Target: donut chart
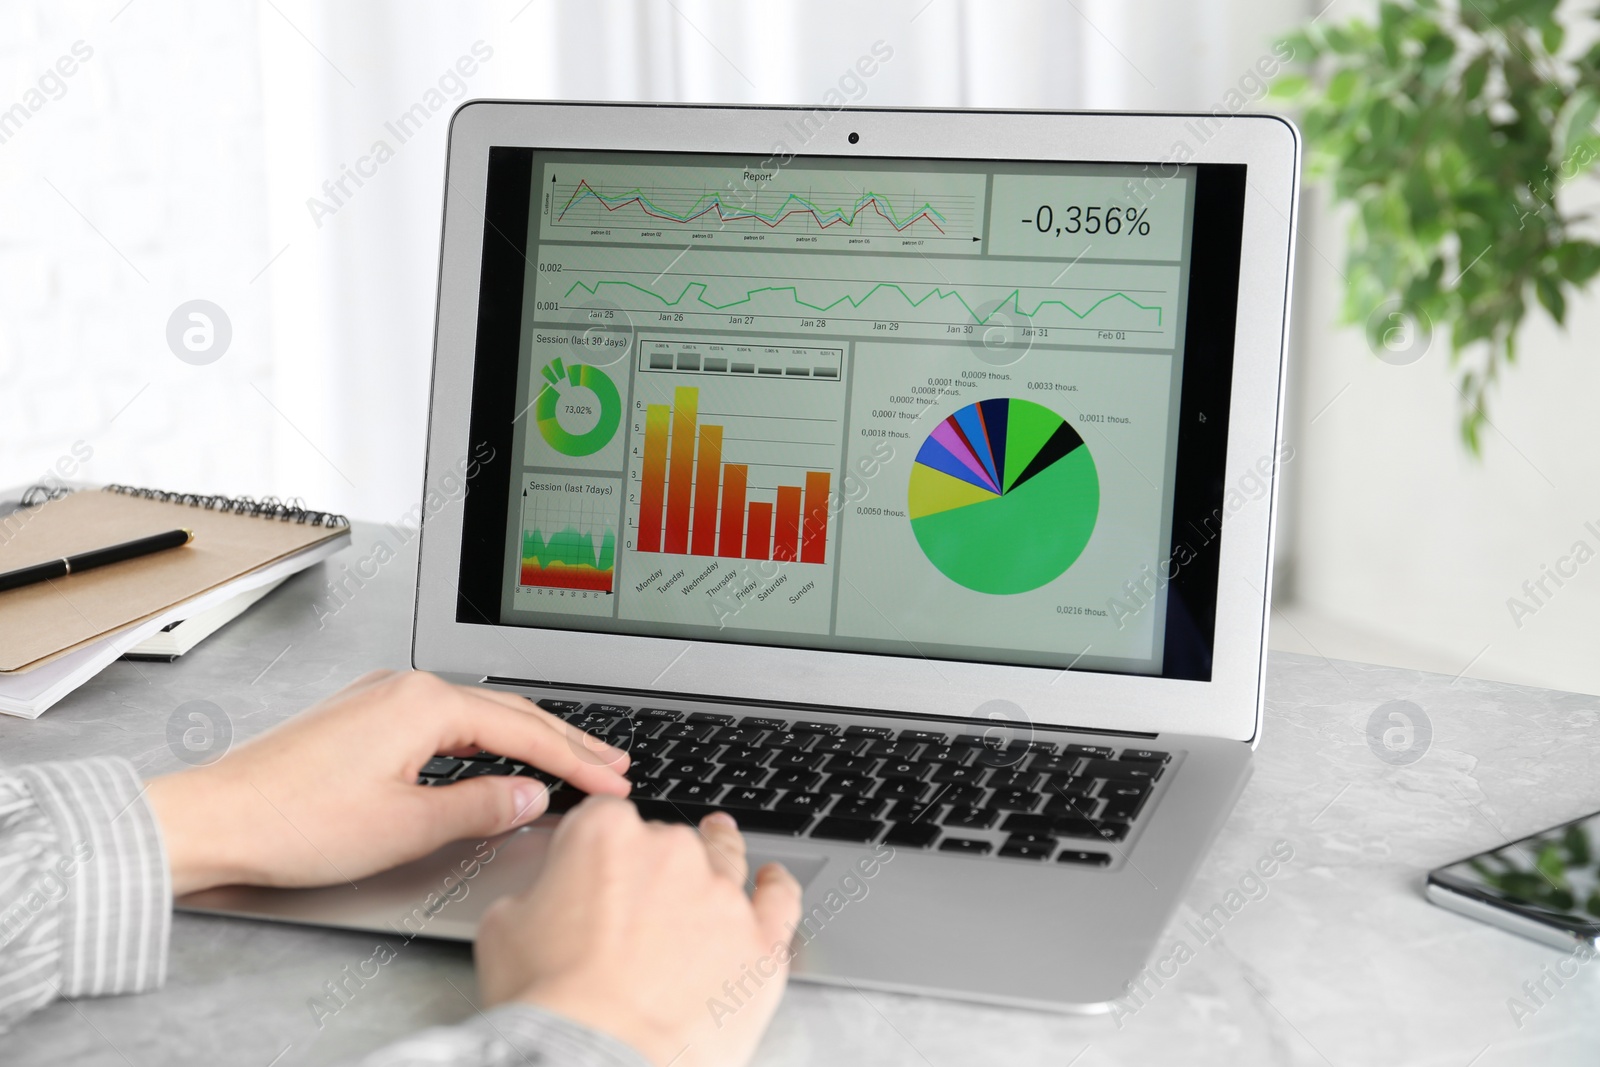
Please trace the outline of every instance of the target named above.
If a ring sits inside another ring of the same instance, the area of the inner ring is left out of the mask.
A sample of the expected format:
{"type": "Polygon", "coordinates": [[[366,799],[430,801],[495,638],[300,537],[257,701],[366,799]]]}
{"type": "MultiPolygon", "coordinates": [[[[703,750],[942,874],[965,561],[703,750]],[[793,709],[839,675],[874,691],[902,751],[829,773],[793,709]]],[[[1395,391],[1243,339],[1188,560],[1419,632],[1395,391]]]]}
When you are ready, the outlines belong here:
{"type": "Polygon", "coordinates": [[[1011,595],[1039,588],[1060,577],[1078,559],[1091,538],[1098,516],[1100,491],[1096,464],[1080,435],[1057,412],[1022,398],[998,398],[969,404],[943,420],[925,439],[915,458],[908,488],[908,509],[913,534],[929,562],[945,577],[967,589],[994,595],[1011,595]]]}
{"type": "Polygon", "coordinates": [[[615,435],[621,421],[622,403],[618,389],[609,376],[595,366],[579,363],[564,366],[558,357],[541,370],[546,381],[535,400],[535,423],[542,437],[552,449],[564,456],[577,457],[592,455],[606,446],[615,435]],[[562,415],[583,417],[594,422],[586,431],[573,432],[563,424],[562,415]],[[571,394],[573,389],[588,390],[594,400],[580,399],[571,394]]]}

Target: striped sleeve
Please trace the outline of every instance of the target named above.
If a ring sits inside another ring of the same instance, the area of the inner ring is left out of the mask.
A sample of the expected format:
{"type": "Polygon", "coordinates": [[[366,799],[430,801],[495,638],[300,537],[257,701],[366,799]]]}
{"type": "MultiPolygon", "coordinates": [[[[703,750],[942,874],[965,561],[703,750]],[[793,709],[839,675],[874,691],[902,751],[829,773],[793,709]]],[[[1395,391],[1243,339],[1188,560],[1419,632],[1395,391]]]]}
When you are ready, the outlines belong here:
{"type": "Polygon", "coordinates": [[[504,1004],[459,1025],[422,1030],[366,1056],[355,1067],[527,1067],[530,1063],[566,1067],[651,1067],[639,1052],[615,1038],[529,1004],[504,1004]]]}
{"type": "Polygon", "coordinates": [[[58,996],[93,996],[145,991],[164,982],[171,917],[171,879],[158,827],[131,763],[115,757],[30,765],[0,772],[0,1031],[58,996]]]}

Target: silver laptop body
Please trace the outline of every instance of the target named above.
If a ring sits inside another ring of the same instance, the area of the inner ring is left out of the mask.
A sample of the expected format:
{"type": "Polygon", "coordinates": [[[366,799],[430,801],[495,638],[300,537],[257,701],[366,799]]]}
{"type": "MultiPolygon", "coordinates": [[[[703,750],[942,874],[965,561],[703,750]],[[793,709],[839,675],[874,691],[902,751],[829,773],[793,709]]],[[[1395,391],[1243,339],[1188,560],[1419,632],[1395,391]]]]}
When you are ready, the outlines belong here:
{"type": "MultiPolygon", "coordinates": [[[[423,525],[413,648],[414,666],[552,701],[570,718],[648,745],[659,792],[640,807],[668,819],[747,798],[752,861],[783,860],[807,885],[795,978],[1054,1010],[1104,1011],[1142,968],[1246,781],[1260,732],[1285,341],[1298,193],[1299,135],[1276,117],[470,102],[454,115],[449,145],[426,489],[466,476],[471,491],[423,525]],[[746,740],[791,734],[807,753],[707,784],[670,755],[677,736],[705,763],[710,735],[746,740]],[[878,810],[853,774],[877,757],[878,810]],[[825,807],[805,816],[778,808],[807,791],[825,807]]],[[[468,941],[486,904],[535,877],[556,815],[489,845],[465,842],[361,884],[305,891],[223,888],[185,899],[187,910],[468,941]]]]}

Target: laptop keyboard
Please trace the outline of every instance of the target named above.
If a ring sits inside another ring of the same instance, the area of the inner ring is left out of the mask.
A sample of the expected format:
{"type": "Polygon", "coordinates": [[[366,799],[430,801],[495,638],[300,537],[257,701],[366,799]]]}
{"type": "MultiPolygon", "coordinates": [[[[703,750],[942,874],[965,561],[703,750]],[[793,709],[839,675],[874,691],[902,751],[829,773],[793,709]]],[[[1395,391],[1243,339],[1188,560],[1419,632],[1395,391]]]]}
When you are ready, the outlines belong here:
{"type": "MultiPolygon", "coordinates": [[[[1005,741],[971,734],[790,719],[543,699],[539,705],[630,754],[631,797],[645,819],[693,824],[714,810],[727,810],[744,830],[977,856],[1104,867],[1150,808],[1153,791],[1172,761],[1169,752],[1034,740],[1005,741]]],[[[560,815],[586,795],[543,771],[485,752],[470,758],[436,757],[422,768],[421,784],[440,785],[482,775],[524,775],[551,785],[549,812],[560,815]]]]}

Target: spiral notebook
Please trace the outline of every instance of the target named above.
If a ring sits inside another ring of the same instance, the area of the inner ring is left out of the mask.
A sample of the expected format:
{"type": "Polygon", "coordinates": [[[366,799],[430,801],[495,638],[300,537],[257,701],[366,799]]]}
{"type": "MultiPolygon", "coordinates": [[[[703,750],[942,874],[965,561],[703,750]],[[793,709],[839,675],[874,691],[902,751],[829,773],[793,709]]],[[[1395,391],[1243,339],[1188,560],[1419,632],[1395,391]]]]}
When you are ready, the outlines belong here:
{"type": "Polygon", "coordinates": [[[349,542],[349,523],[344,517],[277,502],[111,486],[77,491],[0,517],[0,570],[8,570],[179,527],[195,532],[187,546],[0,593],[0,711],[34,716],[151,634],[174,621],[205,610],[253,588],[278,581],[332,554],[349,542]]]}

